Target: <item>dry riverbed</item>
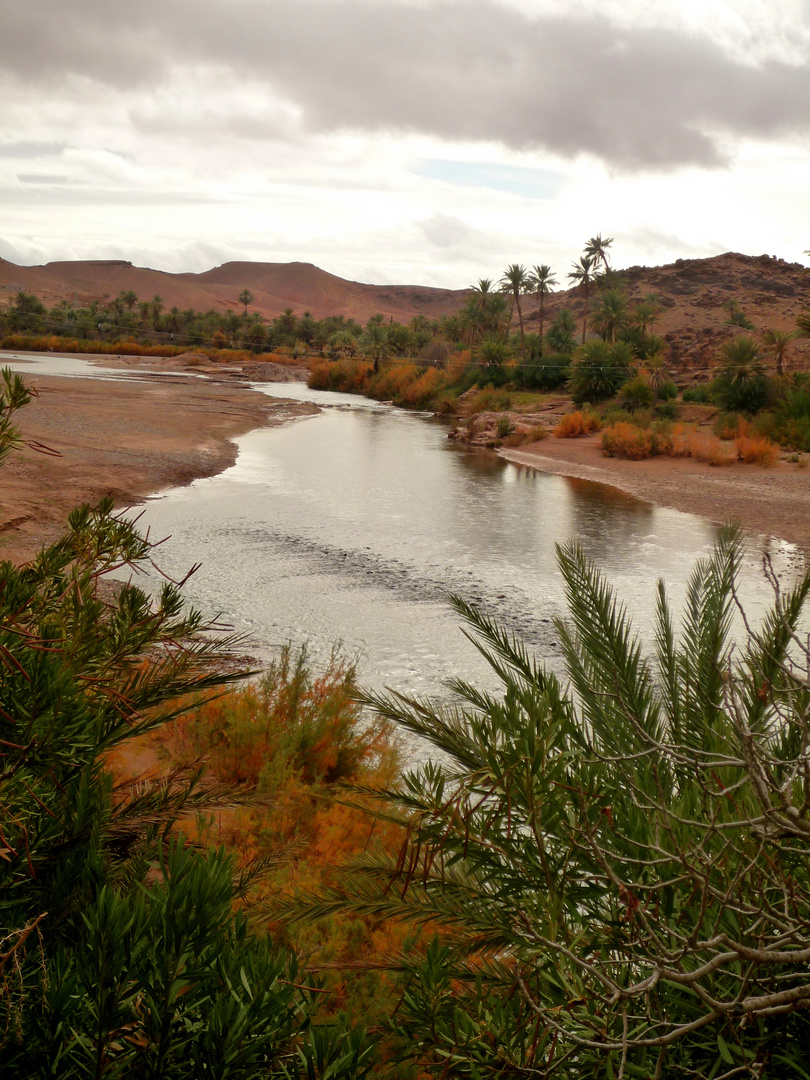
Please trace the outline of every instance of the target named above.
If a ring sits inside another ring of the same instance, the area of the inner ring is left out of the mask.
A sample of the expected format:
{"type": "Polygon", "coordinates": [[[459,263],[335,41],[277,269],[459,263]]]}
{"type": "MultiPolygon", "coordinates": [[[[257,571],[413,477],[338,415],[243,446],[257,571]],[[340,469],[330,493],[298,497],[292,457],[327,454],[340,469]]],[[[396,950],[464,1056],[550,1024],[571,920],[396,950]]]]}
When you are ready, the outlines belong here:
{"type": "MultiPolygon", "coordinates": [[[[43,544],[59,536],[68,513],[78,503],[94,503],[110,493],[119,507],[136,504],[152,492],[218,473],[235,462],[237,450],[233,439],[259,426],[278,424],[319,410],[311,404],[273,400],[236,381],[225,372],[214,378],[191,378],[150,357],[141,363],[126,360],[120,364],[132,369],[161,367],[161,374],[133,382],[41,376],[34,367],[23,378],[38,392],[31,404],[17,414],[17,424],[27,442],[44,444],[59,455],[44,454],[27,447],[7,458],[0,472],[0,558],[27,559],[43,544]]],[[[109,356],[98,359],[106,367],[114,366],[109,356]]]]}

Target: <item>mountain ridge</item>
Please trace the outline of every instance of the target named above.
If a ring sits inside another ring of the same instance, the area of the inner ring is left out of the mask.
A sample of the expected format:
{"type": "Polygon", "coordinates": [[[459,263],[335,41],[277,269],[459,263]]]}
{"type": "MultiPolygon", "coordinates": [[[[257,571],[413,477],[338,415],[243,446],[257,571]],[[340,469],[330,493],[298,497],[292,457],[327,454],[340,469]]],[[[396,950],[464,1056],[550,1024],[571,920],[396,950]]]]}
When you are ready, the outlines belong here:
{"type": "MultiPolygon", "coordinates": [[[[344,279],[305,261],[283,262],[229,261],[200,273],[177,273],[136,266],[126,259],[55,261],[37,267],[20,266],[0,258],[0,309],[7,306],[20,289],[36,294],[49,308],[64,300],[82,303],[110,300],[123,291],[134,291],[142,301],[159,294],[166,308],[226,311],[243,309],[238,297],[243,288],[254,294],[249,309],[267,320],[290,308],[299,315],[308,310],[315,318],[339,315],[364,323],[374,314],[405,323],[417,314],[433,319],[459,312],[471,289],[447,289],[418,285],[374,285],[344,279]]],[[[804,266],[766,255],[754,256],[728,252],[705,259],[680,259],[658,266],[633,266],[617,271],[631,304],[653,293],[661,306],[654,330],[666,339],[672,360],[687,365],[705,361],[721,343],[740,329],[729,324],[729,301],[734,301],[758,329],[795,329],[797,316],[810,309],[810,274],[804,266]]],[[[581,287],[555,291],[546,297],[545,313],[546,327],[559,309],[568,306],[581,319],[583,303],[581,287]]],[[[529,294],[522,299],[526,329],[536,329],[539,313],[536,296],[529,294]]],[[[799,355],[808,352],[805,342],[795,343],[799,355]]]]}

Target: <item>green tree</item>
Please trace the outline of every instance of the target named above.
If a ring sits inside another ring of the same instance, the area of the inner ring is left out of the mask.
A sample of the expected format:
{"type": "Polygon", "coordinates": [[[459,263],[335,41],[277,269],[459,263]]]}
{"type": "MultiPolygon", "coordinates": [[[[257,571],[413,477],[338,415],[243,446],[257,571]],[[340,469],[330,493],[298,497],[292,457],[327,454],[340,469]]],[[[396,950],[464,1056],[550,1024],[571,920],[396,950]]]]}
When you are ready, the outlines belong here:
{"type": "Polygon", "coordinates": [[[715,382],[715,393],[722,406],[730,411],[744,411],[755,412],[764,405],[768,395],[768,383],[766,378],[765,369],[756,340],[749,336],[741,335],[723,345],[720,356],[719,372],[715,382]]]}
{"type": "Polygon", "coordinates": [[[594,328],[606,342],[613,343],[616,339],[616,334],[628,325],[630,318],[626,296],[620,289],[601,289],[591,308],[591,321],[594,328]]]}
{"type": "MultiPolygon", "coordinates": [[[[436,748],[433,762],[405,773],[400,785],[378,795],[380,816],[401,822],[408,835],[398,859],[365,861],[348,870],[341,888],[303,903],[308,915],[344,910],[417,920],[443,931],[423,959],[400,958],[412,978],[393,1023],[403,1038],[403,1050],[436,1076],[488,1077],[746,1077],[773,1080],[804,1079],[810,1038],[809,1000],[810,786],[806,765],[810,720],[807,646],[796,635],[810,587],[810,573],[786,590],[769,567],[775,603],[757,627],[737,619],[743,638],[735,647],[732,637],[742,547],[738,532],[725,530],[711,558],[699,563],[689,579],[682,618],[675,623],[663,583],[659,583],[649,648],[634,631],[624,607],[574,542],[557,549],[569,616],[556,624],[565,666],[565,683],[532,659],[524,645],[460,601],[455,604],[501,686],[489,693],[454,679],[457,703],[443,706],[390,693],[365,696],[378,712],[436,748]]],[[[300,918],[300,902],[287,910],[300,918]]]]}
{"type": "Polygon", "coordinates": [[[609,258],[607,249],[613,244],[613,238],[602,239],[601,234],[597,235],[589,239],[585,246],[584,252],[585,256],[591,259],[595,268],[601,264],[605,273],[609,272],[609,258]]]}
{"type": "Polygon", "coordinates": [[[644,333],[649,333],[660,315],[661,307],[657,298],[654,294],[650,294],[637,304],[634,309],[631,318],[632,324],[644,333]]]}
{"type": "Polygon", "coordinates": [[[552,290],[553,286],[557,285],[557,280],[550,266],[546,264],[540,264],[533,267],[530,276],[530,283],[537,296],[539,308],[539,334],[541,341],[541,353],[544,328],[545,298],[552,290]]]}
{"type": "Polygon", "coordinates": [[[6,313],[6,317],[9,328],[13,331],[39,331],[42,327],[42,318],[46,313],[45,305],[33,294],[20,289],[15,295],[6,313]]]}
{"type": "Polygon", "coordinates": [[[237,298],[239,303],[244,304],[244,316],[247,317],[248,311],[248,306],[254,301],[254,296],[249,289],[245,288],[239,294],[237,298]]]}
{"type": "Polygon", "coordinates": [[[612,345],[600,339],[592,339],[579,347],[572,362],[569,379],[569,389],[575,403],[596,402],[614,396],[631,375],[633,357],[631,347],[626,342],[618,342],[612,345]]]}
{"type": "MultiPolygon", "coordinates": [[[[518,264],[509,264],[500,281],[501,289],[512,297],[512,311],[517,308],[519,322],[521,345],[521,354],[525,355],[525,335],[520,296],[529,290],[531,283],[531,279],[525,267],[518,264]]],[[[507,330],[507,336],[511,325],[511,316],[507,330]]]]}
{"type": "Polygon", "coordinates": [[[474,355],[480,366],[487,368],[501,368],[511,357],[511,351],[508,344],[499,335],[489,334],[483,337],[476,349],[474,355]]]}
{"type": "Polygon", "coordinates": [[[361,354],[373,359],[375,373],[379,371],[379,364],[380,360],[390,355],[392,350],[388,338],[388,332],[383,323],[372,319],[367,325],[363,333],[357,341],[357,347],[361,354]]]}
{"type": "MultiPolygon", "coordinates": [[[[200,769],[174,771],[159,780],[115,787],[106,764],[108,754],[134,736],[153,731],[189,707],[189,696],[239,678],[232,662],[239,637],[215,635],[215,628],[183,603],[179,587],[166,581],[154,601],[132,583],[105,590],[105,577],[127,567],[136,575],[153,563],[153,545],[106,500],[98,508],[80,507],[70,515],[66,533],[25,566],[0,563],[0,806],[0,1070],[4,1078],[93,1077],[115,1080],[137,1076],[176,1080],[193,1075],[245,1080],[258,1076],[362,1076],[370,1064],[370,1050],[360,1035],[311,1027],[315,994],[296,960],[254,929],[233,904],[244,898],[250,875],[235,876],[233,860],[221,852],[207,856],[170,836],[177,817],[252,801],[251,793],[203,785],[200,769]]],[[[21,445],[13,415],[30,397],[20,379],[5,371],[0,394],[0,456],[21,445]]]]}
{"type": "Polygon", "coordinates": [[[574,316],[569,308],[561,308],[555,316],[545,338],[545,342],[553,352],[563,354],[570,357],[576,347],[575,333],[576,325],[574,316]]]}
{"type": "Polygon", "coordinates": [[[582,332],[582,343],[584,345],[587,333],[588,313],[589,291],[591,283],[595,280],[595,264],[593,258],[587,254],[580,257],[579,261],[574,263],[571,270],[567,276],[577,286],[582,285],[584,297],[582,332]]]}
{"type": "Polygon", "coordinates": [[[774,329],[767,329],[762,336],[767,349],[774,361],[777,376],[781,377],[784,373],[785,362],[790,344],[794,338],[794,334],[789,331],[774,329]]]}

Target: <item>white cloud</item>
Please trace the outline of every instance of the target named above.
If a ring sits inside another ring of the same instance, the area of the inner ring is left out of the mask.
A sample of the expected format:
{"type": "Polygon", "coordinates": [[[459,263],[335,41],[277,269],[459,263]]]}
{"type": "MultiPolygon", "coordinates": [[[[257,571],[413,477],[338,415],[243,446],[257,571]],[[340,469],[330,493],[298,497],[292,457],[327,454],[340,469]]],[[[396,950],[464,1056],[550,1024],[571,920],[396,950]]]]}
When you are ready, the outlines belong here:
{"type": "Polygon", "coordinates": [[[810,9],[800,0],[236,0],[142,0],[137,6],[75,0],[69,14],[52,0],[35,0],[5,13],[0,84],[0,209],[6,209],[6,243],[26,262],[59,257],[124,257],[173,270],[201,270],[208,258],[302,259],[349,277],[460,286],[514,261],[553,263],[560,276],[587,236],[599,231],[615,236],[616,258],[625,265],[735,248],[798,258],[808,242],[795,225],[809,218],[810,9]]]}

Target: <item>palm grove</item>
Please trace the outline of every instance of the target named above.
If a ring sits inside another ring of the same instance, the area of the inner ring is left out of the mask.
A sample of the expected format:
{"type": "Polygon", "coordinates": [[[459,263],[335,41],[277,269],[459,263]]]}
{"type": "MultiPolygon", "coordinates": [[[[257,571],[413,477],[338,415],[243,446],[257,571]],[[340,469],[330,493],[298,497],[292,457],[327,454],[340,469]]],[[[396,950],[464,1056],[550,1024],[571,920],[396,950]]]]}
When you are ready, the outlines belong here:
{"type": "MultiPolygon", "coordinates": [[[[131,290],[81,308],[64,300],[48,311],[35,296],[21,291],[0,315],[4,347],[180,353],[192,346],[224,359],[234,347],[314,364],[310,385],[366,394],[410,406],[456,412],[458,398],[472,387],[510,388],[522,393],[568,392],[576,404],[598,404],[616,399],[637,426],[677,418],[679,389],[673,380],[674,367],[667,343],[654,329],[663,309],[661,299],[652,294],[630,302],[622,277],[610,264],[611,237],[591,237],[567,275],[578,312],[555,303],[553,318],[547,319],[546,304],[560,282],[549,264],[510,264],[499,279],[483,278],[470,288],[458,313],[431,320],[418,314],[406,325],[374,314],[364,326],[343,315],[316,319],[308,311],[296,315],[290,307],[268,322],[249,311],[254,298],[249,288],[239,292],[240,313],[167,309],[161,296],[142,301],[131,290]],[[532,303],[531,319],[537,330],[527,330],[525,304],[532,303]]],[[[810,451],[810,401],[804,372],[789,371],[792,339],[810,334],[810,313],[800,315],[795,332],[767,327],[759,333],[734,297],[726,301],[728,336],[699,385],[686,388],[684,400],[710,401],[726,412],[756,416],[762,434],[793,450],[810,451]]]]}

